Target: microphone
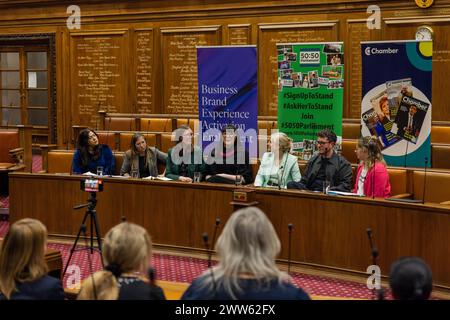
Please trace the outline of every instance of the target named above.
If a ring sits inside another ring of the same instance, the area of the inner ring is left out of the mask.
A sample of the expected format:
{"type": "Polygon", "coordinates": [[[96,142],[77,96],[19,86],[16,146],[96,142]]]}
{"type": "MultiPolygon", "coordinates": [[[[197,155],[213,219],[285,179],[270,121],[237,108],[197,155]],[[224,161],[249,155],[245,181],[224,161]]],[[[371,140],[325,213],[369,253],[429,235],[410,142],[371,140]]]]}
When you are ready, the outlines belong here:
{"type": "Polygon", "coordinates": [[[279,190],[281,190],[281,186],[283,183],[283,181],[285,170],[286,165],[289,154],[288,152],[283,153],[285,154],[286,158],[283,165],[280,168],[281,171],[282,169],[281,180],[280,182],[279,180],[279,190]]]}
{"type": "Polygon", "coordinates": [[[428,164],[428,157],[425,157],[424,160],[424,180],[423,189],[422,200],[422,204],[426,203],[425,202],[426,185],[427,168],[428,164]]]}
{"type": "MultiPolygon", "coordinates": [[[[88,259],[89,271],[92,282],[94,298],[94,300],[98,300],[97,291],[97,289],[95,283],[93,272],[91,256],[91,253],[87,253],[88,259]]],[[[89,247],[88,239],[86,235],[86,225],[84,224],[83,223],[80,227],[80,231],[81,231],[85,239],[85,246],[88,247],[89,247]]]]}
{"type": "MultiPolygon", "coordinates": [[[[215,280],[214,275],[213,269],[211,263],[211,253],[209,249],[208,236],[208,234],[207,233],[203,233],[202,236],[205,248],[207,250],[208,254],[208,268],[210,271],[211,278],[213,287],[214,294],[214,298],[216,298],[217,294],[217,289],[215,280]]],[[[217,225],[217,219],[216,221],[216,227],[217,225]]],[[[220,224],[220,219],[219,222],[220,224]]]]}
{"type": "Polygon", "coordinates": [[[406,146],[404,158],[404,166],[406,169],[407,163],[407,157],[409,142],[410,141],[406,140],[406,146]]]}
{"type": "Polygon", "coordinates": [[[149,281],[150,286],[154,287],[155,285],[156,287],[156,271],[153,267],[149,267],[147,271],[147,273],[149,281]]]}
{"type": "Polygon", "coordinates": [[[238,184],[238,167],[236,167],[235,174],[235,185],[237,188],[238,184]]]}
{"type": "MultiPolygon", "coordinates": [[[[369,244],[371,249],[372,263],[373,265],[377,265],[377,260],[379,256],[379,252],[375,245],[374,246],[372,230],[371,228],[367,228],[366,231],[369,240],[369,244]]],[[[374,292],[374,297],[376,296],[378,300],[383,300],[384,298],[384,293],[382,288],[378,289],[375,289],[374,292]]]]}
{"type": "MultiPolygon", "coordinates": [[[[376,170],[376,159],[373,164],[373,170],[372,189],[372,199],[375,199],[375,188],[376,170]]],[[[376,148],[375,142],[371,139],[370,139],[368,144],[369,150],[369,155],[373,155],[372,156],[375,154],[376,148]]],[[[374,157],[373,157],[374,159],[376,158],[374,157]]],[[[368,174],[367,172],[366,175],[368,174]]]]}
{"type": "Polygon", "coordinates": [[[121,222],[126,222],[127,220],[126,221],[126,217],[127,216],[123,215],[121,217],[121,222]]]}
{"type": "Polygon", "coordinates": [[[290,274],[291,256],[291,247],[292,233],[293,225],[294,224],[290,223],[288,225],[288,259],[288,274],[290,274]]]}
{"type": "Polygon", "coordinates": [[[216,218],[214,231],[213,233],[213,237],[211,245],[210,256],[211,259],[212,252],[214,249],[215,243],[217,232],[218,229],[221,222],[220,218],[216,218]]]}

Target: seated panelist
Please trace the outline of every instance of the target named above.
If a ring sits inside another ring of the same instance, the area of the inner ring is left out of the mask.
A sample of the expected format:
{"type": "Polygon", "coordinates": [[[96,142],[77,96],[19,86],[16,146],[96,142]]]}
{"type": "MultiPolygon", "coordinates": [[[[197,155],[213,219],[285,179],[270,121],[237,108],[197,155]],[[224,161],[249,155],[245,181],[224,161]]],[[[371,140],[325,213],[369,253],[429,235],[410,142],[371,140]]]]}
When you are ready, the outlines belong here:
{"type": "Polygon", "coordinates": [[[360,163],[357,170],[356,179],[353,192],[360,195],[389,198],[391,194],[391,186],[385,162],[381,153],[381,149],[379,145],[379,140],[375,137],[368,136],[359,139],[357,147],[355,151],[360,163]]]}
{"type": "Polygon", "coordinates": [[[185,182],[193,182],[194,177],[194,173],[198,173],[201,175],[200,179],[204,179],[205,175],[205,167],[201,149],[193,145],[193,133],[190,127],[186,125],[181,125],[175,132],[175,136],[178,137],[178,142],[176,146],[168,150],[168,154],[166,162],[166,171],[165,176],[170,179],[185,182]]]}
{"type": "Polygon", "coordinates": [[[285,133],[278,132],[271,135],[270,146],[270,152],[264,153],[254,184],[256,186],[260,186],[264,187],[271,186],[275,187],[286,188],[286,185],[290,182],[297,182],[301,180],[301,175],[296,156],[289,154],[291,149],[292,141],[285,133]]]}
{"type": "Polygon", "coordinates": [[[74,155],[72,163],[72,169],[73,173],[82,174],[87,172],[96,173],[98,167],[103,167],[103,174],[108,175],[113,175],[115,168],[115,161],[111,149],[106,145],[100,145],[97,134],[93,130],[85,129],[80,132],[78,139],[77,149],[74,155]]]}
{"type": "Polygon", "coordinates": [[[140,178],[151,176],[155,177],[158,176],[158,172],[157,163],[166,163],[167,158],[167,154],[160,151],[155,147],[149,147],[143,134],[139,133],[135,133],[131,139],[130,146],[130,150],[127,150],[124,154],[124,160],[120,172],[121,175],[128,176],[135,172],[140,178]]]}
{"type": "Polygon", "coordinates": [[[325,182],[329,182],[329,190],[335,190],[339,191],[350,192],[352,184],[352,169],[350,164],[345,158],[334,151],[334,146],[337,141],[337,137],[335,133],[327,129],[318,133],[318,138],[317,142],[318,148],[318,154],[314,155],[308,162],[305,173],[300,182],[292,182],[288,183],[288,189],[305,189],[315,191],[323,191],[325,182]]]}
{"type": "MultiPolygon", "coordinates": [[[[227,125],[222,131],[221,141],[220,139],[221,146],[221,150],[217,156],[220,160],[209,165],[206,165],[206,182],[235,184],[237,182],[240,184],[248,184],[253,182],[252,173],[252,169],[249,162],[249,155],[245,148],[238,140],[238,136],[236,132],[236,127],[232,125],[227,125]]],[[[213,157],[215,154],[213,151],[213,157]]]]}

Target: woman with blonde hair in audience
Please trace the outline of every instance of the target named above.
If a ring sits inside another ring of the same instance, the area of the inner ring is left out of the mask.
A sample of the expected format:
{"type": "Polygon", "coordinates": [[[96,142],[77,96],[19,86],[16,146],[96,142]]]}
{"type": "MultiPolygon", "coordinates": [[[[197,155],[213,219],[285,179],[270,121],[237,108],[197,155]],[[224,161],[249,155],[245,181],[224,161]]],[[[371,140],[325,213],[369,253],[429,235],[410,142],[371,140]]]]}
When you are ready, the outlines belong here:
{"type": "Polygon", "coordinates": [[[40,221],[33,219],[27,218],[18,221],[12,224],[0,248],[0,300],[32,300],[36,299],[45,300],[64,300],[64,294],[63,288],[59,279],[47,275],[48,271],[48,267],[45,260],[45,254],[47,242],[47,229],[40,221]]]}
{"type": "Polygon", "coordinates": [[[355,151],[358,159],[360,163],[357,170],[356,179],[353,192],[369,197],[375,196],[376,197],[382,197],[386,198],[391,196],[391,186],[388,172],[386,167],[386,163],[383,158],[379,141],[376,137],[367,136],[359,139],[357,147],[355,151]]]}
{"type": "Polygon", "coordinates": [[[78,299],[84,300],[164,300],[165,296],[161,288],[147,281],[146,276],[149,266],[149,262],[151,255],[152,244],[148,232],[142,227],[132,223],[124,222],[110,229],[104,238],[103,253],[103,258],[106,266],[104,271],[96,272],[92,277],[88,277],[84,282],[81,290],[78,299]]]}
{"type": "Polygon", "coordinates": [[[285,188],[288,183],[292,181],[298,182],[301,178],[301,174],[299,168],[296,156],[289,154],[292,147],[292,139],[288,137],[285,133],[277,132],[271,135],[270,144],[270,152],[264,153],[254,184],[256,186],[260,186],[265,187],[269,186],[276,187],[285,188]]]}
{"type": "Polygon", "coordinates": [[[255,207],[248,207],[237,211],[232,214],[217,242],[216,246],[219,262],[217,266],[204,272],[199,278],[195,279],[184,294],[182,299],[189,300],[215,299],[222,300],[236,299],[241,300],[272,300],[276,299],[285,300],[289,299],[298,300],[309,300],[309,296],[302,289],[295,287],[288,275],[277,268],[275,260],[280,251],[280,242],[271,223],[263,212],[255,207]]]}

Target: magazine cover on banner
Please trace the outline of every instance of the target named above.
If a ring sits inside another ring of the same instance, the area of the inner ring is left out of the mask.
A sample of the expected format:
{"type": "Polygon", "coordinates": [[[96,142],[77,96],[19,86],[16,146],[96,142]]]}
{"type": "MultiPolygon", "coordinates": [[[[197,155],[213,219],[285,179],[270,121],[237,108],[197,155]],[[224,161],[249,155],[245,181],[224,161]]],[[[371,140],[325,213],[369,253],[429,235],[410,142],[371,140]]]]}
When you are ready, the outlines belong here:
{"type": "Polygon", "coordinates": [[[199,118],[201,133],[201,138],[204,154],[209,152],[208,150],[214,147],[213,142],[218,141],[222,130],[228,125],[232,125],[236,128],[242,144],[247,148],[251,159],[257,159],[257,125],[258,107],[257,84],[257,57],[256,46],[211,46],[207,47],[197,47],[198,79],[199,105],[199,118]]]}
{"type": "Polygon", "coordinates": [[[366,42],[361,43],[362,61],[362,97],[361,112],[362,136],[372,135],[377,137],[382,147],[382,152],[387,163],[394,166],[404,166],[423,167],[427,161],[430,167],[431,135],[432,106],[431,102],[432,86],[432,41],[414,41],[366,42]]]}
{"type": "Polygon", "coordinates": [[[325,129],[329,129],[335,132],[338,137],[338,141],[335,147],[337,152],[341,150],[342,132],[344,69],[344,46],[342,42],[325,43],[277,44],[278,58],[278,129],[292,138],[294,142],[293,148],[300,159],[308,160],[312,157],[316,150],[317,133],[325,129]]]}

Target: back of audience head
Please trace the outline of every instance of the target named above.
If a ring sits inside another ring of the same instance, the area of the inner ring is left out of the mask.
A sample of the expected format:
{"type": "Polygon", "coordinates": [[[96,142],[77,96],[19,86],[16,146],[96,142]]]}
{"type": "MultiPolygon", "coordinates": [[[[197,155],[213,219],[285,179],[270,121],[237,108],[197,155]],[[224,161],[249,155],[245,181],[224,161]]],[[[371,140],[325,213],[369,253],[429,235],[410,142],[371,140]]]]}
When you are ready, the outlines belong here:
{"type": "MultiPolygon", "coordinates": [[[[261,283],[276,279],[281,281],[289,277],[277,268],[275,258],[280,251],[280,242],[274,229],[271,223],[264,213],[259,208],[253,207],[249,207],[234,212],[226,224],[222,233],[217,241],[216,249],[220,259],[218,266],[214,268],[215,281],[220,285],[233,297],[242,290],[239,284],[239,279],[249,277],[256,280],[261,283]]],[[[206,282],[212,285],[210,278],[205,276],[206,282]]]]}
{"type": "Polygon", "coordinates": [[[139,273],[146,275],[150,260],[152,243],[148,232],[142,227],[129,222],[123,222],[110,229],[105,236],[103,247],[103,258],[105,265],[105,271],[96,272],[94,275],[94,284],[91,278],[86,279],[79,295],[77,299],[113,299],[118,297],[119,292],[117,278],[125,274],[134,274],[139,273]]]}
{"type": "Polygon", "coordinates": [[[31,282],[39,279],[47,274],[48,268],[45,259],[45,254],[47,239],[47,229],[40,221],[30,218],[26,218],[13,223],[10,227],[9,231],[5,237],[2,245],[0,248],[0,292],[9,300],[12,294],[17,290],[16,283],[31,282]]]}
{"type": "Polygon", "coordinates": [[[402,258],[394,262],[391,266],[389,279],[390,285],[394,298],[398,300],[425,300],[429,298],[432,291],[432,274],[430,269],[426,263],[422,259],[415,257],[405,257],[407,258],[402,258]]]}

